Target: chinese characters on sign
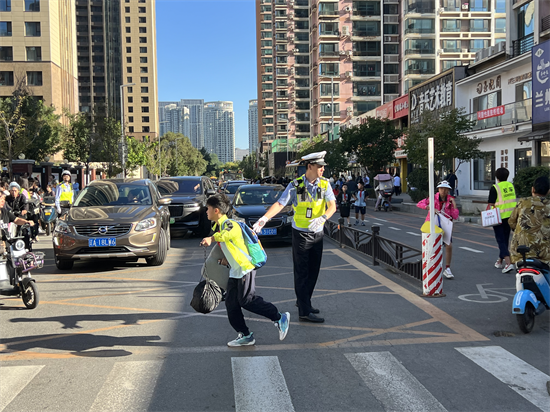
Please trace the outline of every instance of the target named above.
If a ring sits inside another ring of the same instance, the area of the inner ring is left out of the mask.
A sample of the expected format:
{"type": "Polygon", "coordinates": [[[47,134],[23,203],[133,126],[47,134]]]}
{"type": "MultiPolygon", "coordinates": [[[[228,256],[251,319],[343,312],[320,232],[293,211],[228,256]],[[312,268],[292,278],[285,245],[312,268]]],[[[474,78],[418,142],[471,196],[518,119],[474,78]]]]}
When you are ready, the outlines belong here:
{"type": "Polygon", "coordinates": [[[394,115],[394,119],[396,119],[404,116],[408,116],[409,112],[409,96],[405,95],[393,101],[394,106],[393,111],[394,115]]]}
{"type": "Polygon", "coordinates": [[[499,74],[495,79],[491,79],[478,83],[476,90],[478,94],[486,93],[486,92],[501,88],[501,77],[499,74]]]}
{"type": "Polygon", "coordinates": [[[453,73],[451,70],[448,74],[424,85],[422,85],[410,91],[410,124],[420,123],[423,111],[436,112],[453,108],[453,73]]]}
{"type": "Polygon", "coordinates": [[[533,73],[532,88],[534,99],[532,107],[532,125],[550,121],[550,40],[533,47],[532,52],[532,71],[533,73]]]}
{"type": "Polygon", "coordinates": [[[477,112],[477,120],[481,120],[493,117],[505,115],[505,106],[497,106],[499,107],[489,108],[491,109],[482,110],[477,112]]]}

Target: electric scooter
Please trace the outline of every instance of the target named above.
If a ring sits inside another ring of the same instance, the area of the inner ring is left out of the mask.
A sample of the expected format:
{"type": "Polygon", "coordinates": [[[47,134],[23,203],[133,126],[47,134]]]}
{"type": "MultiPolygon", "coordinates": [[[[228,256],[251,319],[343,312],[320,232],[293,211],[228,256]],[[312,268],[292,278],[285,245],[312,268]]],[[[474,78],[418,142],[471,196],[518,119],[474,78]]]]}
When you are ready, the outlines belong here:
{"type": "Polygon", "coordinates": [[[530,250],[529,246],[521,245],[517,250],[523,257],[523,261],[517,262],[518,273],[516,275],[516,288],[517,292],[514,298],[512,313],[516,315],[519,327],[524,333],[528,333],[532,331],[535,321],[535,316],[540,315],[546,309],[550,309],[549,305],[550,301],[550,267],[537,259],[531,258],[526,259],[526,255],[530,250]]]}
{"type": "Polygon", "coordinates": [[[48,237],[53,231],[57,217],[57,211],[55,205],[55,197],[49,196],[51,197],[45,197],[42,202],[40,206],[40,220],[45,231],[48,237]]]}

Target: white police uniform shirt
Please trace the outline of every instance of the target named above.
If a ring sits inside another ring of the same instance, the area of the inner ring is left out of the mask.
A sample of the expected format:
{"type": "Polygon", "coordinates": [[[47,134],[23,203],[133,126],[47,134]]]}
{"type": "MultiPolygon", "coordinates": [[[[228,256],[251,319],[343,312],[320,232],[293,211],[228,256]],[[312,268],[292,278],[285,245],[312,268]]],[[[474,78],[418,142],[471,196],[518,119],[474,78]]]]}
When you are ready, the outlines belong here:
{"type": "MultiPolygon", "coordinates": [[[[278,200],[278,203],[285,207],[291,200],[294,207],[298,206],[298,197],[293,182],[290,182],[286,189],[278,200]]],[[[305,185],[308,192],[312,199],[316,199],[318,185],[320,181],[320,178],[317,178],[312,184],[304,177],[305,185]]],[[[324,197],[326,202],[335,201],[335,196],[329,184],[328,186],[328,190],[325,191],[324,197]]],[[[301,228],[297,227],[293,218],[292,225],[293,228],[299,231],[308,232],[313,232],[306,228],[301,228]]],[[[324,231],[322,227],[315,232],[315,233],[324,231]]]]}

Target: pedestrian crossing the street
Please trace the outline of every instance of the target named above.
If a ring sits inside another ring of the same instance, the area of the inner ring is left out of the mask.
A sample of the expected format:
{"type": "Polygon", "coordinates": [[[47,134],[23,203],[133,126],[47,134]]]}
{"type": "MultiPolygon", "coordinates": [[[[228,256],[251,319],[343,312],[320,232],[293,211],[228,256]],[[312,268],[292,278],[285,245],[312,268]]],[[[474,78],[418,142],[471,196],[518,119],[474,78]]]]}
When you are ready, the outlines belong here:
{"type": "MultiPolygon", "coordinates": [[[[235,351],[229,359],[213,364],[214,370],[182,370],[181,374],[220,375],[231,369],[224,388],[209,388],[213,392],[225,393],[227,398],[225,410],[265,412],[274,411],[280,412],[300,410],[296,405],[303,405],[301,391],[293,389],[292,383],[303,380],[302,371],[293,373],[292,365],[280,361],[284,354],[277,356],[244,356],[251,353],[235,351]],[[225,390],[233,392],[233,400],[229,394],[225,390]]],[[[342,376],[334,375],[333,380],[344,380],[349,387],[364,387],[380,405],[371,405],[373,410],[443,412],[449,409],[457,410],[457,405],[450,402],[441,392],[431,393],[424,385],[432,387],[406,368],[399,356],[386,351],[355,353],[332,353],[331,360],[344,366],[339,371],[342,376]]],[[[536,368],[499,346],[459,347],[455,348],[464,358],[468,372],[474,374],[474,369],[485,370],[487,377],[484,386],[493,389],[499,386],[522,405],[531,404],[531,410],[550,412],[550,398],[546,390],[546,384],[550,377],[536,368]]],[[[90,395],[88,406],[83,406],[81,410],[98,411],[147,411],[154,403],[154,397],[163,378],[163,369],[172,362],[162,360],[120,361],[109,363],[110,367],[105,371],[103,383],[98,382],[98,392],[90,395]]],[[[20,397],[30,399],[32,395],[45,381],[39,377],[55,365],[41,365],[4,366],[0,367],[0,412],[21,410],[20,397]]],[[[186,396],[200,396],[200,387],[194,388],[175,383],[173,396],[166,397],[166,389],[162,391],[163,402],[169,402],[173,397],[174,405],[166,404],[172,410],[185,410],[186,396]]],[[[50,390],[58,405],[51,410],[61,410],[63,391],[52,387],[50,390]]],[[[308,410],[324,410],[324,404],[314,405],[309,404],[308,410]]],[[[348,394],[336,391],[330,396],[345,398],[348,394]]],[[[64,378],[60,376],[59,380],[48,384],[63,386],[64,378]]],[[[331,388],[311,387],[312,391],[330,391],[331,388]]],[[[498,402],[499,397],[492,392],[487,393],[498,402]]],[[[89,376],[78,376],[85,382],[89,376]]],[[[40,404],[47,406],[43,398],[40,404]]]]}

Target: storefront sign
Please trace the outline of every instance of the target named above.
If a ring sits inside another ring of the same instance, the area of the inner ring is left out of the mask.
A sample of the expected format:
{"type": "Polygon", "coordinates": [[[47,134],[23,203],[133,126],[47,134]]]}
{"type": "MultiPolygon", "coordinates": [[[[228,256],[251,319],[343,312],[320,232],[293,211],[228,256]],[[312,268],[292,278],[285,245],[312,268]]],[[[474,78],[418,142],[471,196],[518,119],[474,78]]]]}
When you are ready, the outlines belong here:
{"type": "Polygon", "coordinates": [[[405,95],[393,101],[393,113],[394,119],[397,119],[406,116],[408,116],[409,112],[409,96],[405,95]]]}
{"type": "Polygon", "coordinates": [[[406,159],[407,155],[403,149],[405,145],[407,135],[403,135],[397,139],[397,148],[394,153],[395,158],[398,159],[406,159]]]}
{"type": "Polygon", "coordinates": [[[435,80],[420,86],[410,91],[410,124],[420,123],[423,111],[435,112],[439,112],[445,109],[452,109],[453,103],[453,73],[451,70],[449,73],[435,80]]]}
{"type": "Polygon", "coordinates": [[[505,114],[505,106],[501,105],[503,106],[500,106],[484,110],[478,111],[477,114],[477,120],[481,120],[493,117],[501,116],[505,114]]]}
{"type": "Polygon", "coordinates": [[[377,118],[386,119],[392,120],[394,117],[393,106],[393,102],[390,102],[376,108],[376,116],[377,118]]]}
{"type": "Polygon", "coordinates": [[[550,116],[550,40],[532,47],[532,71],[534,74],[532,84],[533,97],[534,101],[532,107],[532,125],[536,124],[549,122],[550,116]]]}
{"type": "Polygon", "coordinates": [[[480,94],[484,93],[501,88],[501,76],[499,75],[495,78],[494,78],[478,83],[476,90],[477,93],[480,94]]]}
{"type": "Polygon", "coordinates": [[[518,83],[532,78],[532,72],[531,72],[518,76],[508,79],[508,85],[518,83]]]}

